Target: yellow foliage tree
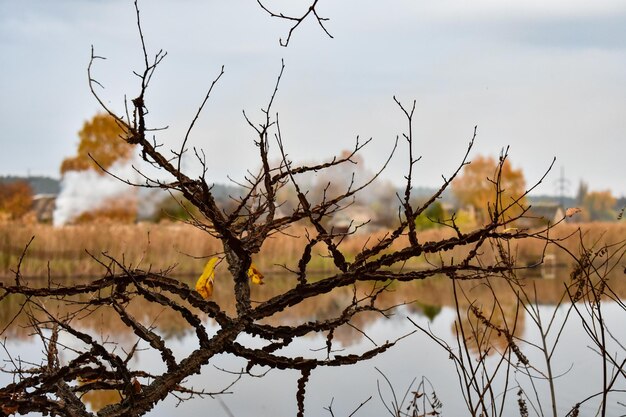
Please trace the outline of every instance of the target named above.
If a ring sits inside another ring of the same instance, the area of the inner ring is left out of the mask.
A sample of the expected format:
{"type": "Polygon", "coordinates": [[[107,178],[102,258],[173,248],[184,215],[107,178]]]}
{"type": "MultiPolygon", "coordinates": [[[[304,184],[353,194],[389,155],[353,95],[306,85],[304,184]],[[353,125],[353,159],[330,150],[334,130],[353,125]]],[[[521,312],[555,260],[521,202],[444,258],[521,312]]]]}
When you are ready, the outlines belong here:
{"type": "MultiPolygon", "coordinates": [[[[521,169],[516,170],[512,168],[511,164],[507,158],[502,165],[501,173],[498,172],[499,164],[493,157],[487,157],[479,155],[468,165],[463,169],[463,174],[455,179],[452,184],[452,191],[462,205],[471,205],[476,209],[478,221],[485,222],[489,221],[489,203],[493,211],[493,204],[497,191],[494,183],[499,175],[501,176],[500,185],[501,191],[500,200],[503,206],[507,206],[524,194],[526,185],[523,173],[521,169]]],[[[510,217],[519,214],[521,209],[514,206],[509,213],[510,217]]],[[[525,198],[518,203],[525,204],[525,198]]]]}
{"type": "Polygon", "coordinates": [[[28,183],[24,181],[17,181],[10,183],[0,183],[0,213],[4,213],[9,219],[18,219],[31,210],[33,202],[33,193],[32,189],[28,183]]]}
{"type": "Polygon", "coordinates": [[[113,117],[107,114],[100,113],[96,115],[89,121],[85,122],[78,134],[80,140],[78,146],[77,155],[64,159],[61,165],[60,171],[62,175],[69,171],[83,171],[91,169],[101,173],[103,173],[98,165],[106,169],[110,168],[116,162],[130,159],[133,147],[119,137],[124,137],[126,133],[113,117]]]}
{"type": "Polygon", "coordinates": [[[616,200],[609,189],[605,191],[595,191],[587,193],[584,198],[583,203],[584,210],[586,211],[589,219],[593,221],[612,221],[616,219],[617,215],[613,209],[616,204],[616,200]]]}
{"type": "Polygon", "coordinates": [[[99,207],[85,212],[72,220],[72,224],[81,224],[97,222],[123,223],[130,224],[136,222],[138,207],[135,193],[129,195],[110,198],[103,201],[99,207]]]}

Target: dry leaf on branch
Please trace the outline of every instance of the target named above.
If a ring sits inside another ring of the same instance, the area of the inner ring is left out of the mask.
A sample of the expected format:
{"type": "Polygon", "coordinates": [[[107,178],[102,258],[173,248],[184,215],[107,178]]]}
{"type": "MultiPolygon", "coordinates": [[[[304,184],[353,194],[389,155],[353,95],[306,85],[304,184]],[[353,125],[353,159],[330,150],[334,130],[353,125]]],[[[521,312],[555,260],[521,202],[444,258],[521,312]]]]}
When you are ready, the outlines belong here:
{"type": "Polygon", "coordinates": [[[566,217],[571,217],[576,214],[582,211],[583,210],[577,207],[571,207],[573,208],[568,208],[565,213],[566,217]]]}
{"type": "Polygon", "coordinates": [[[213,256],[206,264],[204,268],[203,272],[197,281],[195,289],[204,299],[210,298],[213,292],[213,285],[215,277],[215,266],[219,258],[213,256]]]}

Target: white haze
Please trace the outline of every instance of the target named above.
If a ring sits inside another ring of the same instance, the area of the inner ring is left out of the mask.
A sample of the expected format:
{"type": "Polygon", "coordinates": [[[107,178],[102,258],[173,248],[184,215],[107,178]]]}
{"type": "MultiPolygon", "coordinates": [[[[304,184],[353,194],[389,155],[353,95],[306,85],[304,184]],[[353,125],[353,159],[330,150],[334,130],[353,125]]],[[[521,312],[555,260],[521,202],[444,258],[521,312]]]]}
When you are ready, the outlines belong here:
{"type": "MultiPolygon", "coordinates": [[[[65,225],[81,214],[99,208],[108,200],[119,198],[131,198],[136,197],[136,188],[129,186],[113,176],[94,171],[70,171],[65,173],[61,181],[61,191],[56,200],[56,206],[53,216],[53,222],[55,226],[65,225]]],[[[139,176],[134,170],[129,161],[115,163],[109,171],[117,177],[134,182],[139,181],[139,176]]]]}

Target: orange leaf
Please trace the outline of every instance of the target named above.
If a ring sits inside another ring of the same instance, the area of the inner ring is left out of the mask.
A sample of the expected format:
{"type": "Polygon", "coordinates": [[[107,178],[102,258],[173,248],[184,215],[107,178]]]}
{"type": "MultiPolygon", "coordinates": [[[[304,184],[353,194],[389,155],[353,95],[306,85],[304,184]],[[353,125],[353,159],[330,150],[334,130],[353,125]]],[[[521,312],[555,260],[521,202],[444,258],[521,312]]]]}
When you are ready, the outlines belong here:
{"type": "Polygon", "coordinates": [[[133,378],[132,382],[133,390],[135,394],[138,394],[142,392],[142,388],[140,382],[135,378],[133,378]]]}
{"type": "Polygon", "coordinates": [[[19,408],[17,405],[8,405],[4,404],[6,405],[2,405],[1,409],[4,414],[9,415],[17,412],[19,408]]]}
{"type": "Polygon", "coordinates": [[[568,208],[565,213],[565,214],[567,217],[571,217],[576,214],[582,211],[580,208],[574,207],[572,208],[568,208]]]}

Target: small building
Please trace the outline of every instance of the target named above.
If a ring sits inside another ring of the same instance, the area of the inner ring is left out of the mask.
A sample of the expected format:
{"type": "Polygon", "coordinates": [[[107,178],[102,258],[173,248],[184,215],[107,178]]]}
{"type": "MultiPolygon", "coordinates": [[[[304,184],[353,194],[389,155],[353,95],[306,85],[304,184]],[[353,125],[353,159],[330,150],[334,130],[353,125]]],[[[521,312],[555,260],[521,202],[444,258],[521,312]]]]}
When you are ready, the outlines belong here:
{"type": "Polygon", "coordinates": [[[517,223],[519,227],[529,228],[538,227],[543,227],[549,224],[553,225],[564,220],[565,212],[562,206],[557,203],[537,203],[530,206],[530,209],[525,214],[523,218],[519,219],[517,223]]]}
{"type": "Polygon", "coordinates": [[[33,196],[33,200],[32,209],[36,216],[37,222],[48,223],[52,223],[54,210],[55,210],[56,204],[55,204],[57,196],[53,194],[38,194],[33,196]]]}

